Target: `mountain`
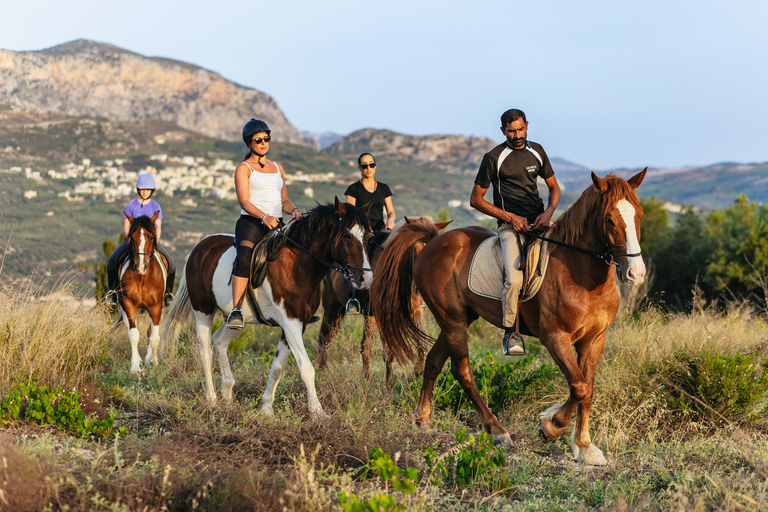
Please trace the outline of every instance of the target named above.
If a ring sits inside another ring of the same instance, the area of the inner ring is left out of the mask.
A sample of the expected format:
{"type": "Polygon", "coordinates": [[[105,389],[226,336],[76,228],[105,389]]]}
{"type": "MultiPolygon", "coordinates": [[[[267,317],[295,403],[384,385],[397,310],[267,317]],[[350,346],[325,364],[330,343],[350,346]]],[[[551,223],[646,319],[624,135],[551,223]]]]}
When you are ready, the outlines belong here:
{"type": "Polygon", "coordinates": [[[322,150],[327,148],[334,144],[341,139],[343,135],[328,131],[327,132],[319,133],[308,131],[301,131],[308,146],[318,150],[322,150]]]}
{"type": "Polygon", "coordinates": [[[304,137],[286,118],[272,97],[262,92],[233,83],[214,72],[188,63],[157,57],[148,57],[107,44],[81,39],[38,51],[16,51],[0,50],[0,100],[28,109],[65,115],[103,117],[115,121],[135,121],[145,119],[156,119],[174,123],[182,127],[208,136],[231,141],[241,141],[241,128],[251,117],[259,117],[269,123],[276,141],[305,144],[304,137]]]}

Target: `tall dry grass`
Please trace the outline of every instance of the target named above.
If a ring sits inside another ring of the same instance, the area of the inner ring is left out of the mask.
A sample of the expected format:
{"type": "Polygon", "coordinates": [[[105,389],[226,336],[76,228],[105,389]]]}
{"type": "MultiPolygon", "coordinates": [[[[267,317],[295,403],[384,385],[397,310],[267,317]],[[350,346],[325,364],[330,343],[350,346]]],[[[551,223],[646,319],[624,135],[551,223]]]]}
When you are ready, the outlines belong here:
{"type": "Polygon", "coordinates": [[[32,378],[36,383],[51,386],[75,387],[89,379],[88,375],[103,359],[106,348],[106,339],[111,329],[109,316],[105,306],[83,307],[77,299],[73,283],[67,280],[50,283],[44,282],[34,283],[29,279],[20,284],[8,285],[0,289],[0,395],[4,394],[14,385],[32,378]],[[48,297],[46,301],[39,300],[42,295],[48,297]]]}

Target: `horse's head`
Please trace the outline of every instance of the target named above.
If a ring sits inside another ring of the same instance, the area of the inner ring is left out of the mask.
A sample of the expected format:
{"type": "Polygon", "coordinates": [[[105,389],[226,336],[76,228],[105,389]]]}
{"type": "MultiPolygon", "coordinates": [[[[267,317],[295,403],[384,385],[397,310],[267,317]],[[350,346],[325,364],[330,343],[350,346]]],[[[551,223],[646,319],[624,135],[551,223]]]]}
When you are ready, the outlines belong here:
{"type": "Polygon", "coordinates": [[[344,272],[355,288],[360,289],[367,289],[372,283],[373,275],[367,253],[367,246],[372,233],[367,215],[370,204],[360,208],[341,202],[336,196],[334,205],[338,223],[330,244],[332,260],[342,263],[344,272]]]}
{"type": "Polygon", "coordinates": [[[630,282],[636,285],[644,281],[646,268],[641,255],[640,240],[640,223],[643,215],[643,211],[635,191],[641,184],[646,174],[647,168],[626,181],[615,175],[610,175],[603,179],[592,173],[593,183],[602,196],[602,216],[597,221],[599,225],[594,227],[598,232],[602,230],[607,250],[607,262],[613,262],[617,267],[617,273],[621,282],[630,282]]]}
{"type": "Polygon", "coordinates": [[[157,247],[156,234],[154,224],[160,212],[156,212],[151,218],[146,216],[132,217],[127,214],[125,214],[130,223],[130,228],[127,237],[131,249],[134,271],[140,275],[146,275],[151,260],[157,247]]]}

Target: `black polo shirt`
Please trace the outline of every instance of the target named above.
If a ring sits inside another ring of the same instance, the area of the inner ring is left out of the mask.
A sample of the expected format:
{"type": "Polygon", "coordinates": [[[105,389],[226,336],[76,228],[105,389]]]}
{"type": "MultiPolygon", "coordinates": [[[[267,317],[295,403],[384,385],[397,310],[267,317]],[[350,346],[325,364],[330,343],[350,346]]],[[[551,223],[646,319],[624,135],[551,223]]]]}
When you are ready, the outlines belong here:
{"type": "Polygon", "coordinates": [[[532,223],[545,209],[537,188],[537,176],[547,179],[555,175],[548,157],[540,144],[528,141],[523,149],[511,149],[505,142],[496,147],[484,156],[474,183],[485,189],[493,187],[493,205],[525,218],[532,223]],[[502,157],[501,168],[498,170],[498,162],[502,157]]]}

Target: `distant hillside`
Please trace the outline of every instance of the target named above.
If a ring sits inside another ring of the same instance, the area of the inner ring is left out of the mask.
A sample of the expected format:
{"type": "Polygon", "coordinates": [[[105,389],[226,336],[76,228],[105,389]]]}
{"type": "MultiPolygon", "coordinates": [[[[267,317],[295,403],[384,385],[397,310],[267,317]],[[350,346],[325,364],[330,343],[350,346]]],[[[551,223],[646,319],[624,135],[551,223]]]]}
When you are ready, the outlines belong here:
{"type": "Polygon", "coordinates": [[[77,40],[44,50],[19,52],[0,50],[0,100],[29,109],[66,115],[102,117],[115,121],[132,121],[154,119],[172,122],[182,127],[208,136],[231,141],[241,140],[242,125],[252,117],[260,117],[268,122],[277,141],[305,144],[304,138],[286,118],[272,97],[257,90],[241,86],[225,79],[216,73],[188,63],[157,57],[147,57],[107,44],[84,40],[77,40]]]}

